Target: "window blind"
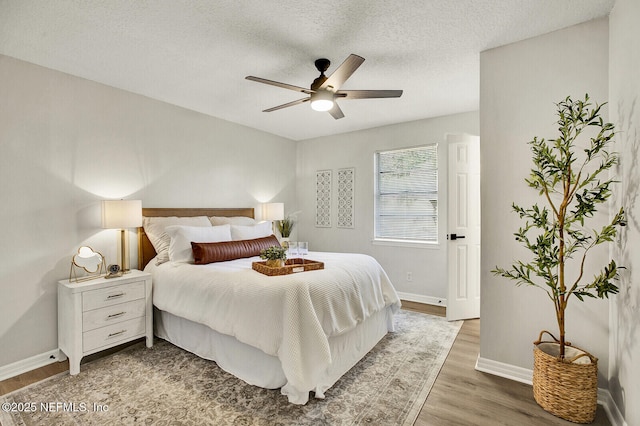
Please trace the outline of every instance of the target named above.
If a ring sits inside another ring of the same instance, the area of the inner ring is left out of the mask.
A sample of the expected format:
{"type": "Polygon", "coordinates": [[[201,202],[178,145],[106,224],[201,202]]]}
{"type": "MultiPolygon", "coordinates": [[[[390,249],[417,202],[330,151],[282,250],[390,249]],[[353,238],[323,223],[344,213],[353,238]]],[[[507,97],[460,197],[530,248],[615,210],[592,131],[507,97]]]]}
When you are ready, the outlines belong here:
{"type": "Polygon", "coordinates": [[[376,156],[375,235],[375,239],[392,240],[401,240],[425,242],[437,242],[438,218],[438,180],[437,143],[421,147],[378,152],[376,156]]]}

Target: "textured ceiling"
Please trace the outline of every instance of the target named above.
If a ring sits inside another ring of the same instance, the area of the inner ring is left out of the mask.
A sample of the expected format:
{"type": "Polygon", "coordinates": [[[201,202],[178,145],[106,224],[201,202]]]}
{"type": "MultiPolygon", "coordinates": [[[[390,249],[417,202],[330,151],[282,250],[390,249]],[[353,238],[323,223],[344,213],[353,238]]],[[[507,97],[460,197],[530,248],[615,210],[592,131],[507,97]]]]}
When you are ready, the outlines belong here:
{"type": "Polygon", "coordinates": [[[298,140],[454,113],[477,110],[479,103],[479,55],[481,51],[607,15],[616,0],[412,0],[390,1],[358,0],[328,0],[317,2],[294,0],[184,0],[180,1],[82,0],[0,0],[0,53],[40,65],[292,139],[298,140]],[[307,88],[318,74],[313,64],[315,59],[325,57],[333,61],[327,75],[351,53],[363,56],[366,60],[342,89],[404,89],[404,95],[398,99],[340,101],[345,118],[336,121],[327,113],[317,113],[305,104],[269,113],[261,110],[304,97],[299,93],[244,80],[248,74],[307,88]]]}

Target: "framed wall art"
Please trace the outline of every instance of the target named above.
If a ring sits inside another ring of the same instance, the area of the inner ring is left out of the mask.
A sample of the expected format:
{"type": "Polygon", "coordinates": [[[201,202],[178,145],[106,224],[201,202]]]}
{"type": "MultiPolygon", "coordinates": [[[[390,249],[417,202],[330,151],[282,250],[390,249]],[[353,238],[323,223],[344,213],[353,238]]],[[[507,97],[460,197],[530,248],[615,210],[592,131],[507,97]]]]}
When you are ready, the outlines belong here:
{"type": "Polygon", "coordinates": [[[355,168],[344,168],[337,171],[337,227],[344,228],[354,228],[354,190],[355,168]]]}
{"type": "Polygon", "coordinates": [[[332,185],[332,170],[321,170],[316,172],[316,227],[331,227],[331,207],[332,185]]]}

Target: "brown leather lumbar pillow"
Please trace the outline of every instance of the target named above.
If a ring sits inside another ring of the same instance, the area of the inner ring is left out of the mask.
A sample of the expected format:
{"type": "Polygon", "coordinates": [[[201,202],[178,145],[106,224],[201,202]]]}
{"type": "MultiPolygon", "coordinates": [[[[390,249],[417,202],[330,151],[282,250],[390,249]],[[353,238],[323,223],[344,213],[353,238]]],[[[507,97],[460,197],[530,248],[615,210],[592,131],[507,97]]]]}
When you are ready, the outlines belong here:
{"type": "Polygon", "coordinates": [[[260,254],[261,250],[274,246],[280,245],[276,237],[272,235],[270,236],[256,239],[220,242],[211,243],[191,242],[195,264],[206,264],[256,256],[260,254]]]}

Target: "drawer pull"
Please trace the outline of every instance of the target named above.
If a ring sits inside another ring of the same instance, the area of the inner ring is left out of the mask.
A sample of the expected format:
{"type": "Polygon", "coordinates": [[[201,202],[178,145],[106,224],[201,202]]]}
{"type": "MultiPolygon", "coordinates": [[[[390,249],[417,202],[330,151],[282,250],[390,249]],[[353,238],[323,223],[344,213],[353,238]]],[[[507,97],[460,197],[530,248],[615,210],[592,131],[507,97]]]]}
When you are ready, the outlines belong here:
{"type": "Polygon", "coordinates": [[[125,293],[123,292],[121,293],[109,295],[107,296],[107,300],[109,300],[121,297],[125,295],[125,293]]]}
{"type": "Polygon", "coordinates": [[[107,337],[107,339],[118,336],[126,332],[126,330],[122,330],[117,332],[109,334],[107,337]]]}
{"type": "Polygon", "coordinates": [[[124,311],[114,314],[111,314],[107,316],[107,320],[109,320],[114,319],[126,314],[126,312],[124,311]]]}

